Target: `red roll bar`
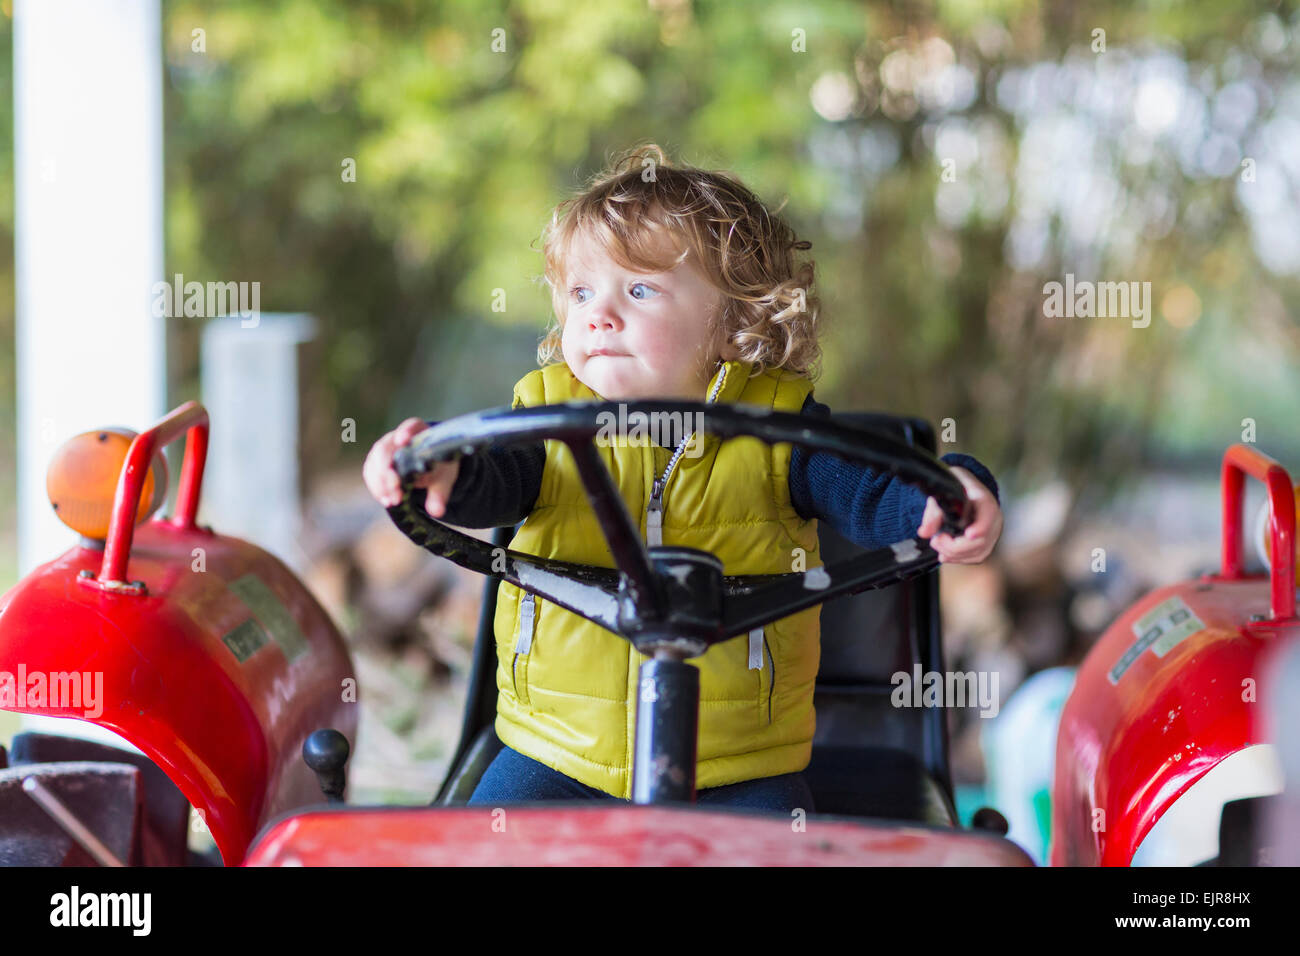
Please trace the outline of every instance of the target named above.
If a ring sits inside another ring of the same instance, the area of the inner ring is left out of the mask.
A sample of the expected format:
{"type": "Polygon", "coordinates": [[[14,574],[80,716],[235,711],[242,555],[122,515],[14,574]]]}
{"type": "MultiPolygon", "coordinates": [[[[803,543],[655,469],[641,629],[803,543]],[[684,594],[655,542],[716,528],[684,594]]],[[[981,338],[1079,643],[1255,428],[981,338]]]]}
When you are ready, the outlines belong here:
{"type": "Polygon", "coordinates": [[[115,590],[133,590],[127,575],[127,566],[134,533],[136,516],[143,485],[156,450],[189,433],[181,471],[174,517],[168,523],[183,530],[194,530],[208,443],[209,421],[206,409],[197,402],[189,401],[172,411],[151,428],[136,436],[131,445],[117,486],[101,569],[97,580],[87,581],[103,588],[115,590]]]}
{"type": "Polygon", "coordinates": [[[1271,601],[1272,623],[1295,618],[1295,505],[1292,481],[1286,470],[1274,459],[1247,445],[1235,444],[1226,449],[1222,466],[1222,505],[1223,525],[1221,578],[1230,579],[1243,578],[1243,483],[1246,474],[1265,482],[1271,509],[1271,601]]]}

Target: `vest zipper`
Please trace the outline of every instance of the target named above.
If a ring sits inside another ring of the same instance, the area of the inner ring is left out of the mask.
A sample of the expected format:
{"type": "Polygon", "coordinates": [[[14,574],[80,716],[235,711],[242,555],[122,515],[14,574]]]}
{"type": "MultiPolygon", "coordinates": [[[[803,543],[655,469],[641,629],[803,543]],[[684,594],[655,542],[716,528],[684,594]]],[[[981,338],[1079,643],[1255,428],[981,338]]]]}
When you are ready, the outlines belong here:
{"type": "Polygon", "coordinates": [[[646,522],[646,535],[647,544],[654,546],[662,545],[662,524],[663,518],[662,495],[663,483],[667,473],[665,471],[665,477],[655,479],[647,507],[646,522]]]}
{"type": "MultiPolygon", "coordinates": [[[[680,458],[694,433],[693,431],[683,436],[679,442],[662,475],[653,482],[646,512],[646,541],[649,546],[662,546],[662,531],[664,504],[663,495],[667,483],[680,458]]],[[[727,365],[723,363],[717,379],[705,403],[714,402],[724,383],[727,373],[727,365]]]]}

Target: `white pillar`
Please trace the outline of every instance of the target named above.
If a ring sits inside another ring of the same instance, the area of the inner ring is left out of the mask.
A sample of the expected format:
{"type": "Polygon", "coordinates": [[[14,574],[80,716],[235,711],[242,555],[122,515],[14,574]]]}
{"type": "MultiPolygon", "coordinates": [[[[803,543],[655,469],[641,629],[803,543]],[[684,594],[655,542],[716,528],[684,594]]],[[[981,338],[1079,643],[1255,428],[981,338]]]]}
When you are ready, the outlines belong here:
{"type": "Polygon", "coordinates": [[[300,575],[308,570],[308,560],[299,542],[302,522],[302,506],[299,488],[299,458],[298,345],[314,337],[315,320],[309,315],[262,313],[256,327],[246,327],[239,316],[210,319],[204,327],[201,348],[202,400],[210,415],[210,438],[200,508],[201,521],[219,533],[247,540],[274,554],[300,575]]]}
{"type": "Polygon", "coordinates": [[[152,286],[163,278],[161,30],[159,0],[16,0],[14,7],[14,94],[16,325],[19,574],[73,546],[76,536],[54,517],[45,493],[45,471],[54,449],[75,433],[110,424],[142,430],[165,413],[165,320],[152,316],[152,286]]]}

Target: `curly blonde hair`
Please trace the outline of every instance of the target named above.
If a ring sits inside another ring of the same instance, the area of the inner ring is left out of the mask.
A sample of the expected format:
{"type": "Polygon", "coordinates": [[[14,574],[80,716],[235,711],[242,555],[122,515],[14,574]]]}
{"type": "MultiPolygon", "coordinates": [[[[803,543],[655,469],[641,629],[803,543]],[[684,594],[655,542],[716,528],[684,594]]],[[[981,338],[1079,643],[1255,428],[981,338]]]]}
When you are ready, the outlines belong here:
{"type": "Polygon", "coordinates": [[[584,192],[558,205],[542,235],[546,283],[550,286],[555,319],[537,349],[540,366],[562,361],[561,340],[569,302],[566,285],[567,260],[574,239],[581,234],[593,239],[624,268],[644,272],[667,271],[692,255],[709,282],[723,294],[723,307],[713,318],[717,330],[758,375],[770,366],[814,378],[820,373],[821,350],[817,338],[819,301],[812,293],[814,266],[811,261],[796,262],[795,251],[811,249],[811,242],[798,240],[792,228],[739,181],[727,173],[670,165],[663,150],[653,143],[632,148],[590,181],[584,192]],[[656,241],[666,231],[683,249],[665,261],[656,241]]]}

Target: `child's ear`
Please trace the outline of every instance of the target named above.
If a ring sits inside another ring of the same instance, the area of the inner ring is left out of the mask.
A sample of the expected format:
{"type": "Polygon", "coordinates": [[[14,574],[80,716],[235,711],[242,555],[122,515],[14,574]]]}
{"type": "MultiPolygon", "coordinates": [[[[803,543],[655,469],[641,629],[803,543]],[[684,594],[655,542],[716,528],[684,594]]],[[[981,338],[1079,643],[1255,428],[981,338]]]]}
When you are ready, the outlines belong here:
{"type": "Polygon", "coordinates": [[[722,323],[723,315],[722,310],[720,309],[709,317],[713,327],[713,342],[718,354],[723,361],[730,361],[740,358],[739,351],[732,338],[725,330],[722,323]]]}

